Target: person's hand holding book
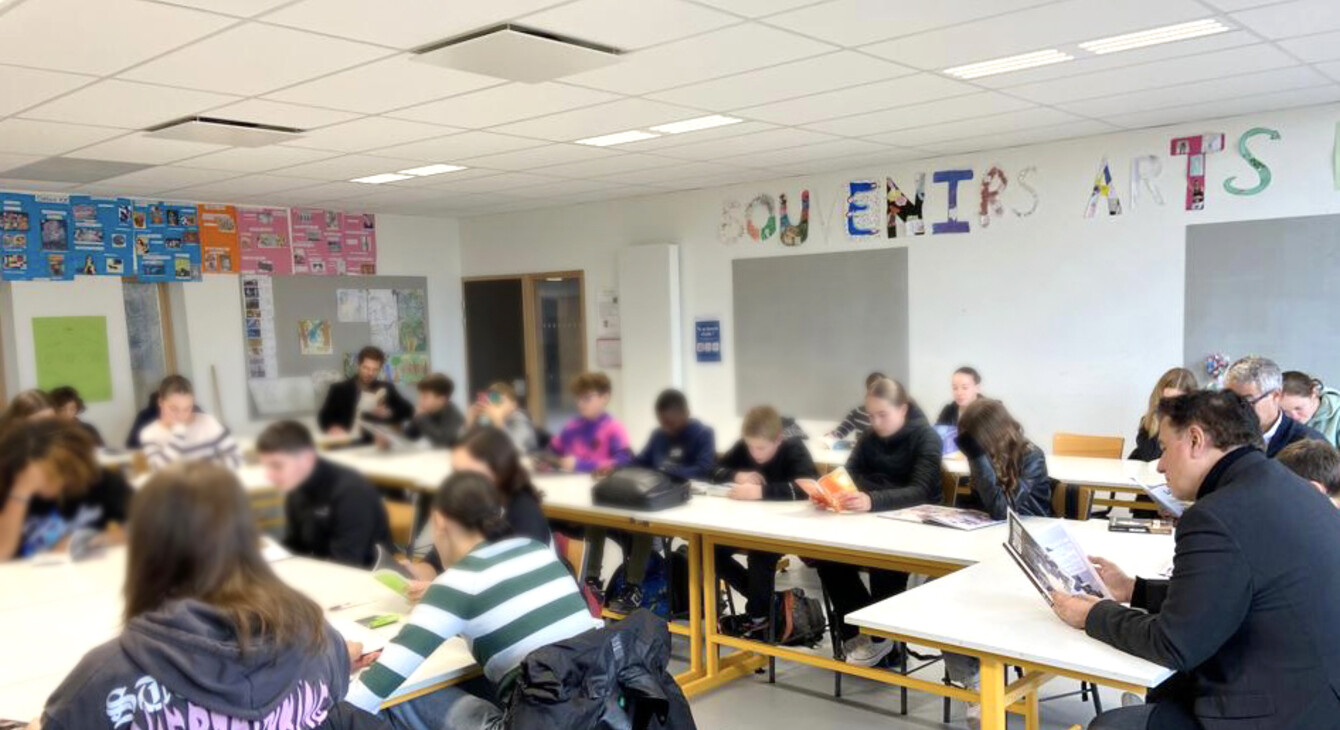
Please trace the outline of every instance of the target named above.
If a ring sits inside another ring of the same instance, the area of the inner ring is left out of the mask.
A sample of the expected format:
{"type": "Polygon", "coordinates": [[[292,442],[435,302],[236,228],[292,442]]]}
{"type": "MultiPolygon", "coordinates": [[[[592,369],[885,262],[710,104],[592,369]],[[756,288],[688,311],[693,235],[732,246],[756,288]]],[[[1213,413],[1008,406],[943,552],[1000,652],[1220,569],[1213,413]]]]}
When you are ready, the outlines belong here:
{"type": "Polygon", "coordinates": [[[1121,603],[1129,603],[1132,597],[1135,584],[1135,580],[1113,563],[1099,556],[1088,556],[1089,561],[1094,565],[1100,577],[1115,600],[1121,603]]]}

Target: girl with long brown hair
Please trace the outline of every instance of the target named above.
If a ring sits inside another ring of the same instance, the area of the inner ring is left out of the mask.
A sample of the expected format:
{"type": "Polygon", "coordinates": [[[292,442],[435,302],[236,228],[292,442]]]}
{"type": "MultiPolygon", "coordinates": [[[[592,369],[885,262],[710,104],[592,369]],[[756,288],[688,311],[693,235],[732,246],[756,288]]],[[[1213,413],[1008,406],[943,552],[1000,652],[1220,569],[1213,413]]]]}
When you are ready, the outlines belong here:
{"type": "Polygon", "coordinates": [[[1051,512],[1051,484],[1043,452],[1024,436],[1022,428],[999,400],[980,398],[967,406],[960,418],[957,445],[968,461],[973,493],[967,503],[959,506],[978,508],[990,514],[994,519],[1003,520],[1009,508],[1021,515],[1048,516],[1051,512]]]}

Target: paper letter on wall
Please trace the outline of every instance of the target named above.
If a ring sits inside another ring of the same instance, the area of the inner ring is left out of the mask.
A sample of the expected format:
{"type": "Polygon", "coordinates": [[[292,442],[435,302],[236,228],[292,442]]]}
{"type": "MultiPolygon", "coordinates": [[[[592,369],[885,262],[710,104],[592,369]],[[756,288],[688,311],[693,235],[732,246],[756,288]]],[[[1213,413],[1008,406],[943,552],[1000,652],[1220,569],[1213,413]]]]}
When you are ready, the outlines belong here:
{"type": "Polygon", "coordinates": [[[1206,170],[1206,154],[1222,151],[1224,143],[1224,135],[1220,133],[1207,133],[1198,136],[1175,138],[1170,142],[1170,153],[1174,156],[1187,156],[1187,184],[1185,210],[1202,210],[1204,206],[1206,170]]]}
{"type": "Polygon", "coordinates": [[[1270,169],[1251,153],[1247,143],[1252,136],[1265,135],[1272,140],[1279,140],[1281,135],[1277,130],[1257,127],[1248,130],[1241,135],[1238,141],[1238,152],[1258,174],[1258,181],[1256,185],[1246,188],[1241,188],[1234,184],[1237,176],[1231,176],[1223,182],[1225,190],[1231,194],[1244,196],[1258,194],[1270,185],[1272,177],[1270,169]]]}
{"type": "Polygon", "coordinates": [[[764,241],[771,237],[776,231],[777,224],[773,198],[766,194],[760,194],[753,199],[745,209],[746,232],[753,241],[764,241]],[[761,227],[754,223],[760,209],[766,213],[766,217],[761,227]]]}
{"type": "Polygon", "coordinates": [[[935,183],[947,182],[947,220],[932,224],[932,234],[965,233],[970,232],[970,226],[968,222],[957,219],[957,189],[960,182],[972,180],[974,175],[971,169],[940,170],[933,174],[932,179],[935,183]]]}
{"type": "Polygon", "coordinates": [[[1142,188],[1149,193],[1150,197],[1156,205],[1163,206],[1164,202],[1160,189],[1154,180],[1161,175],[1162,167],[1160,158],[1154,154],[1134,157],[1131,162],[1130,196],[1133,208],[1137,206],[1140,200],[1142,188]]]}
{"type": "Polygon", "coordinates": [[[1107,213],[1112,217],[1122,213],[1120,200],[1113,186],[1113,180],[1108,159],[1105,155],[1095,175],[1089,200],[1085,212],[1085,218],[1091,218],[1096,214],[1100,200],[1106,200],[1107,213]]]}
{"type": "Polygon", "coordinates": [[[1039,202],[1039,198],[1035,189],[1030,185],[1028,181],[1037,171],[1036,166],[1027,166],[1021,170],[1015,179],[1016,185],[1027,193],[1032,199],[1032,204],[1027,210],[1022,210],[1012,207],[1012,211],[1016,217],[1026,217],[1032,215],[1037,209],[1039,202]]]}
{"type": "Polygon", "coordinates": [[[925,231],[923,212],[925,193],[925,173],[917,173],[915,180],[915,194],[909,198],[896,184],[892,178],[886,178],[886,222],[888,238],[895,238],[901,235],[924,235],[925,231]]]}
{"type": "Polygon", "coordinates": [[[992,214],[998,217],[1004,216],[1004,207],[1000,199],[1001,195],[1008,186],[1008,181],[1002,170],[997,166],[991,166],[981,179],[980,192],[979,220],[982,227],[988,227],[992,214]]]}
{"type": "Polygon", "coordinates": [[[719,239],[724,244],[734,244],[739,242],[744,236],[743,212],[741,203],[737,200],[728,200],[723,202],[721,219],[719,227],[719,239]]]}
{"type": "Polygon", "coordinates": [[[879,231],[879,200],[880,184],[873,180],[859,180],[848,182],[847,207],[846,211],[847,233],[850,238],[863,238],[877,235],[879,231]]]}
{"type": "Polygon", "coordinates": [[[788,208],[788,199],[785,193],[779,195],[780,219],[780,240],[784,246],[797,246],[803,244],[808,238],[810,207],[810,193],[807,189],[801,192],[801,214],[799,223],[795,224],[790,223],[788,208]]]}

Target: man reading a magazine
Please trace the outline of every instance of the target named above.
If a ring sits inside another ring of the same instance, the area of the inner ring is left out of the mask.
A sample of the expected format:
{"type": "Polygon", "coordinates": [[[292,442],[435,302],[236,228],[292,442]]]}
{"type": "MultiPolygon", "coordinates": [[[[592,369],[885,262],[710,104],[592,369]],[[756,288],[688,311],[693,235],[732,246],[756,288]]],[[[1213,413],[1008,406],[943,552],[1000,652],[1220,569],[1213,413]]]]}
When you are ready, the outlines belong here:
{"type": "Polygon", "coordinates": [[[1151,704],[1105,712],[1090,729],[1163,728],[1340,728],[1340,633],[1333,630],[1334,617],[1340,609],[1340,545],[1333,537],[1340,528],[1340,512],[1329,507],[1327,498],[1280,463],[1266,457],[1252,404],[1230,391],[1203,391],[1163,400],[1158,408],[1163,454],[1158,465],[1175,497],[1196,502],[1185,511],[1178,526],[1172,576],[1167,582],[1133,579],[1102,558],[1092,558],[1115,600],[1100,600],[1090,596],[1053,594],[1057,614],[1069,624],[1121,650],[1179,671],[1180,675],[1151,694],[1151,704]]]}

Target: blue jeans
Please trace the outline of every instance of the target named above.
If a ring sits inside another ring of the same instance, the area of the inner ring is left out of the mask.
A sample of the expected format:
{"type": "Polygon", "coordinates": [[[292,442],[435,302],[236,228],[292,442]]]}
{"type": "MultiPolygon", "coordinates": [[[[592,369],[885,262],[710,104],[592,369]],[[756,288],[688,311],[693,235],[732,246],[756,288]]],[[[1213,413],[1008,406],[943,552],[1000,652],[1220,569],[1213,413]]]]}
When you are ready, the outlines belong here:
{"type": "Polygon", "coordinates": [[[383,712],[384,717],[394,730],[496,730],[502,727],[504,716],[503,710],[492,702],[471,692],[487,692],[487,685],[471,681],[453,686],[395,705],[383,712]]]}

